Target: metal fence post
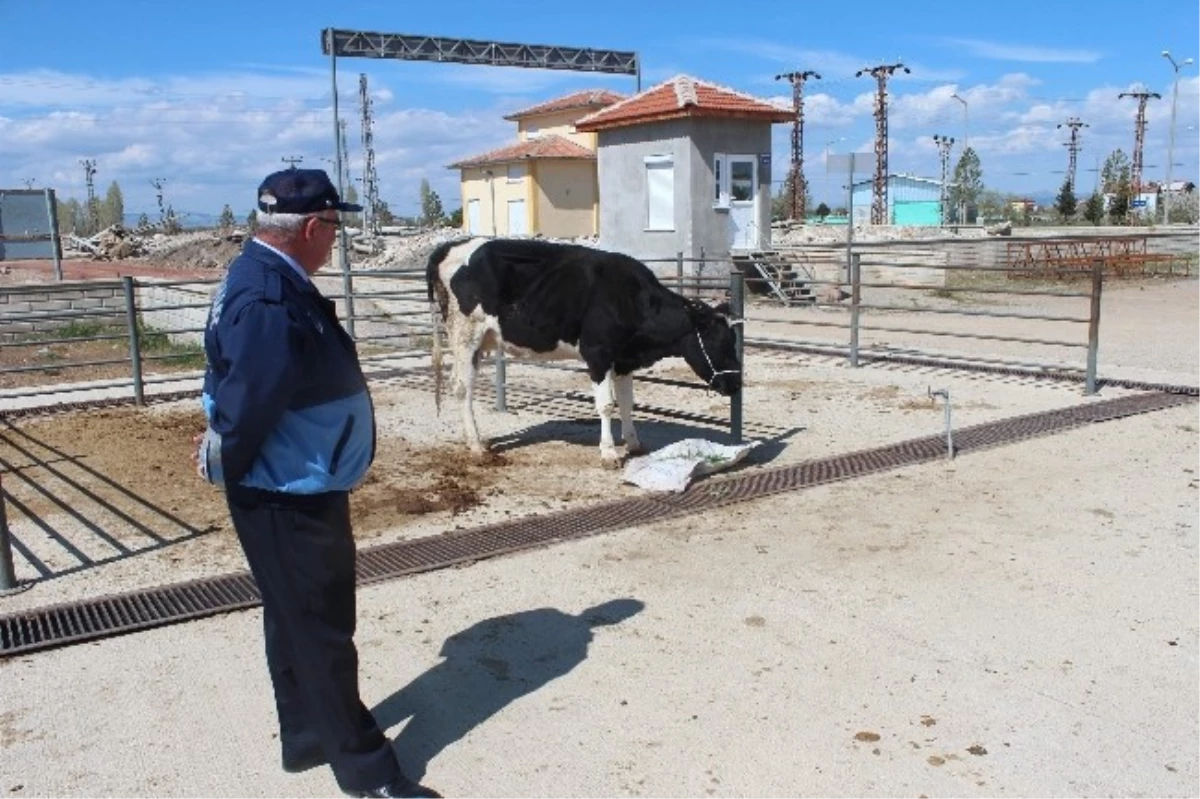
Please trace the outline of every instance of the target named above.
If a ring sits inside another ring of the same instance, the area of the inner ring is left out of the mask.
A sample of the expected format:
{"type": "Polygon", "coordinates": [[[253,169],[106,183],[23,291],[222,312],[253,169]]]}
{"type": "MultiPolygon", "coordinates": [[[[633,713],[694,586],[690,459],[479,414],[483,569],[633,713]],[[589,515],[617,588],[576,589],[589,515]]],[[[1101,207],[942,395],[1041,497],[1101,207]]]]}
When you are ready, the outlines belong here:
{"type": "MultiPolygon", "coordinates": [[[[745,279],[743,274],[735,271],[731,273],[730,288],[730,308],[732,316],[741,321],[733,326],[737,359],[741,369],[744,389],[745,364],[744,359],[745,297],[745,279]]],[[[742,391],[730,397],[730,423],[732,443],[739,444],[743,442],[743,410],[742,391]]]]}
{"type": "Polygon", "coordinates": [[[700,296],[700,281],[704,275],[705,267],[705,251],[703,246],[700,251],[698,264],[693,277],[695,280],[693,287],[693,296],[700,296]]]}
{"type": "Polygon", "coordinates": [[[17,588],[11,549],[10,533],[8,528],[2,486],[0,486],[0,593],[11,591],[17,588]]]}
{"type": "Polygon", "coordinates": [[[139,328],[135,296],[134,281],[131,276],[121,276],[124,294],[133,382],[135,403],[140,406],[144,404],[144,392],[140,349],[139,328]]]}
{"type": "Polygon", "coordinates": [[[855,253],[851,255],[850,271],[851,293],[849,361],[851,367],[859,367],[859,330],[861,291],[861,254],[855,253]]]}
{"type": "Polygon", "coordinates": [[[683,251],[677,251],[676,263],[677,283],[677,289],[680,294],[683,294],[684,280],[684,274],[683,251]]]}
{"type": "Polygon", "coordinates": [[[506,398],[506,362],[504,352],[502,347],[498,346],[494,354],[495,372],[494,376],[495,408],[498,411],[507,411],[506,398]]]}
{"type": "Polygon", "coordinates": [[[57,216],[57,206],[54,190],[47,188],[45,192],[52,250],[54,276],[57,282],[63,282],[63,277],[61,258],[61,242],[57,216]]]}
{"type": "Polygon", "coordinates": [[[351,338],[356,338],[355,327],[355,317],[353,287],[348,251],[346,243],[346,233],[344,228],[339,228],[340,241],[339,246],[342,271],[343,293],[346,312],[346,329],[351,338]]]}
{"type": "Polygon", "coordinates": [[[1088,343],[1085,394],[1091,395],[1096,393],[1098,348],[1104,263],[1103,259],[1094,259],[1092,267],[1092,282],[1088,331],[1088,343]]]}

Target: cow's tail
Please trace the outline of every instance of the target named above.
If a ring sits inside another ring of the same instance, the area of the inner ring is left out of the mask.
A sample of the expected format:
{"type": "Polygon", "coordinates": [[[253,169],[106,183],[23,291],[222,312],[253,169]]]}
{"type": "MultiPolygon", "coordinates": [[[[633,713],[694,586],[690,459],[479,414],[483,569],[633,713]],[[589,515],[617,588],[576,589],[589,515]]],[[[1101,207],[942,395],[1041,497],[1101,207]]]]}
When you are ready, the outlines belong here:
{"type": "Polygon", "coordinates": [[[440,278],[440,267],[450,250],[460,242],[452,240],[438,245],[429,256],[426,272],[427,292],[432,324],[431,364],[435,383],[435,406],[439,414],[443,382],[442,364],[443,356],[442,337],[445,331],[448,314],[448,293],[440,278]]]}

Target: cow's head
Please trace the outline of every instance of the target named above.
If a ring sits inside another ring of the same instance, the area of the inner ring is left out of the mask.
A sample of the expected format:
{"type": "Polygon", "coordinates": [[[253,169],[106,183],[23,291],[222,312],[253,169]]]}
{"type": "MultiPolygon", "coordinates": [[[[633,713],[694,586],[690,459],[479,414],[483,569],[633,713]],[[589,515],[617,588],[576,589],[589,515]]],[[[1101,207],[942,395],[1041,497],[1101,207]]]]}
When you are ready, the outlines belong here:
{"type": "Polygon", "coordinates": [[[685,308],[695,333],[686,334],[682,342],[684,357],[691,368],[705,383],[725,397],[740,392],[742,380],[741,367],[737,353],[734,326],[742,321],[734,318],[727,303],[712,307],[703,303],[688,300],[685,308]]]}

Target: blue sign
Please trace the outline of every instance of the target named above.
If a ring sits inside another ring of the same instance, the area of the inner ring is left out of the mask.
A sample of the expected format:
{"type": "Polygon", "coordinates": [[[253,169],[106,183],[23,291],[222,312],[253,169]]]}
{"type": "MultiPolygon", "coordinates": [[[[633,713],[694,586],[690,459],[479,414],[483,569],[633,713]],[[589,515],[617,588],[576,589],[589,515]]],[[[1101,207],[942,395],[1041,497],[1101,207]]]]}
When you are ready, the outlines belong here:
{"type": "Polygon", "coordinates": [[[1143,199],[1136,199],[1131,201],[1131,207],[1135,208],[1139,208],[1147,206],[1147,201],[1143,199]]]}

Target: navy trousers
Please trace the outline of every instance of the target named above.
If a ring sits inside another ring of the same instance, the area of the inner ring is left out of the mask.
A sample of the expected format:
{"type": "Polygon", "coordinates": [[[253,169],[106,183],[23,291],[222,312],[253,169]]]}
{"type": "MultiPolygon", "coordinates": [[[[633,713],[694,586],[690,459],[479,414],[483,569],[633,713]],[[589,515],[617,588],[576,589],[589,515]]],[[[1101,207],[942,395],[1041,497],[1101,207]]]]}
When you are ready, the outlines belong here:
{"type": "Polygon", "coordinates": [[[276,702],[283,752],[295,753],[321,746],[341,788],[348,791],[369,790],[390,782],[401,774],[391,744],[358,696],[358,656],[353,640],[356,623],[355,566],[356,549],[351,530],[348,494],[344,492],[299,496],[235,487],[226,492],[232,521],[262,597],[266,654],[276,702]]]}

